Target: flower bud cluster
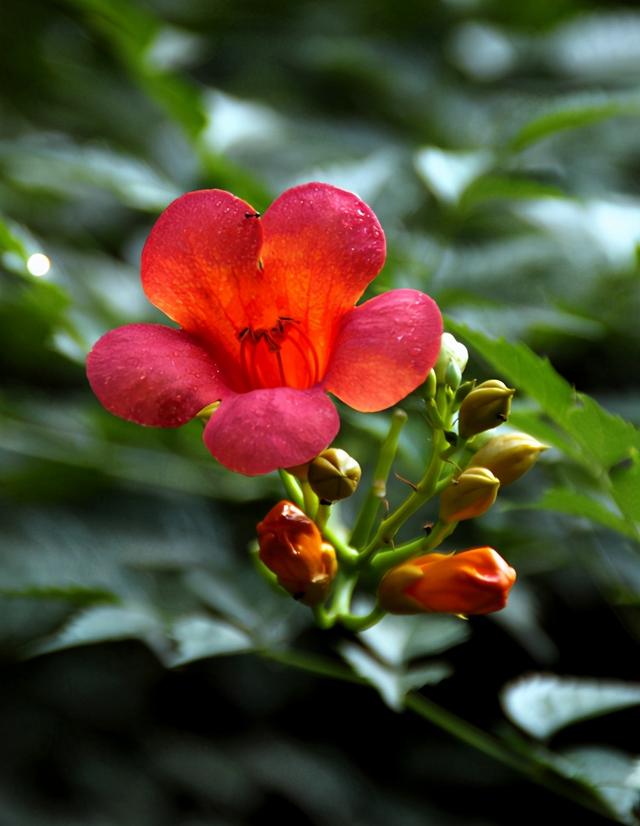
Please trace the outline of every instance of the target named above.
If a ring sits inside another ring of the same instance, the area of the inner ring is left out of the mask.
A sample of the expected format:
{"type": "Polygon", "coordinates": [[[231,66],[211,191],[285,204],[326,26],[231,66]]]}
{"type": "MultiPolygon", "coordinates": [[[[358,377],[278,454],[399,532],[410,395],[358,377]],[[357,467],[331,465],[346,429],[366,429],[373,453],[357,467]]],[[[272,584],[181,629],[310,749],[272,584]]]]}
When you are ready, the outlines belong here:
{"type": "MultiPolygon", "coordinates": [[[[440,491],[438,527],[432,535],[435,541],[417,540],[373,560],[371,571],[386,571],[378,585],[378,608],[397,614],[446,613],[463,616],[489,614],[505,607],[517,573],[492,547],[478,547],[455,553],[428,552],[406,561],[407,551],[434,547],[462,521],[482,516],[492,507],[502,486],[512,483],[530,469],[546,446],[524,433],[511,433],[489,437],[484,435],[508,420],[515,390],[496,378],[478,384],[461,379],[468,359],[467,349],[449,334],[442,335],[440,356],[422,386],[426,418],[439,435],[440,453],[434,453],[435,460],[448,460],[457,473],[443,482],[437,481],[444,465],[435,465],[425,495],[420,485],[413,487],[417,501],[412,513],[436,490],[440,491]],[[460,470],[462,451],[476,446],[470,460],[460,470]],[[457,413],[457,434],[454,428],[457,413]]],[[[360,465],[342,449],[327,448],[309,462],[288,470],[300,481],[306,509],[316,516],[317,523],[293,503],[284,500],[274,507],[258,526],[259,557],[286,591],[311,606],[319,606],[333,593],[316,615],[335,622],[337,606],[342,606],[345,584],[355,563],[355,570],[387,540],[382,531],[385,521],[369,545],[357,545],[363,554],[353,562],[354,549],[341,547],[339,538],[334,541],[345,561],[347,579],[340,575],[332,586],[337,570],[336,550],[323,539],[329,505],[354,494],[361,479],[360,465]]],[[[343,613],[343,621],[352,623],[349,627],[363,618],[343,613]]],[[[393,514],[385,522],[391,524],[391,538],[398,529],[393,514]]],[[[366,501],[362,513],[374,512],[366,501]]]]}

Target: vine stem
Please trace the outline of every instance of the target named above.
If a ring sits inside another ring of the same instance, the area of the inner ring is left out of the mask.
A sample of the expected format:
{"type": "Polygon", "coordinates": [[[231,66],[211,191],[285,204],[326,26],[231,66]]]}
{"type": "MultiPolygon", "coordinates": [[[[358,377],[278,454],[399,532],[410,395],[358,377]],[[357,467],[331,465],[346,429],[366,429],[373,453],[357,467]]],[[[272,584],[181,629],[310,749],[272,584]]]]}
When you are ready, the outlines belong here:
{"type": "Polygon", "coordinates": [[[383,573],[392,568],[419,554],[428,552],[438,547],[455,529],[458,523],[446,523],[438,521],[434,526],[430,534],[399,546],[392,550],[377,554],[371,561],[371,568],[378,573],[383,573]]]}
{"type": "MultiPolygon", "coordinates": [[[[466,744],[524,776],[530,781],[544,787],[558,795],[565,798],[610,820],[614,819],[610,810],[597,794],[586,785],[563,776],[544,760],[533,756],[524,756],[514,751],[492,736],[425,697],[422,693],[412,692],[405,697],[405,708],[466,744]]],[[[285,651],[265,651],[259,652],[264,658],[321,676],[361,685],[372,687],[369,682],[347,668],[324,657],[289,650],[285,651]]]]}
{"type": "Polygon", "coordinates": [[[442,466],[442,461],[440,454],[445,443],[444,434],[439,430],[433,430],[432,454],[431,458],[424,475],[417,485],[415,489],[392,514],[382,521],[376,533],[373,538],[361,553],[361,558],[366,558],[380,546],[384,544],[390,544],[397,532],[407,519],[431,498],[438,482],[442,466]]]}
{"type": "Polygon", "coordinates": [[[374,472],[374,476],[372,484],[360,511],[350,537],[350,544],[356,548],[361,548],[366,544],[374,525],[380,506],[386,495],[386,485],[397,451],[400,434],[408,419],[406,412],[398,407],[392,414],[389,430],[381,446],[374,472]]]}

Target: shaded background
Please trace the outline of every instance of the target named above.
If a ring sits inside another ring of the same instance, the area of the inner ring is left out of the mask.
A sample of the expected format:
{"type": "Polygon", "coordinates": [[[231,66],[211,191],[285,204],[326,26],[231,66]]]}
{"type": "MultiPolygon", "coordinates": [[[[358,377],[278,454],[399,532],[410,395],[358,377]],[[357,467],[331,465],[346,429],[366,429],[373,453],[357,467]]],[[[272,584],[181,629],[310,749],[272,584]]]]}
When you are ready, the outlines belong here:
{"type": "MultiPolygon", "coordinates": [[[[2,9],[0,128],[0,487],[0,647],[4,667],[0,684],[0,826],[175,826],[257,823],[268,815],[317,824],[531,824],[579,817],[582,824],[606,822],[528,783],[414,717],[388,710],[373,691],[297,672],[267,657],[288,643],[335,658],[342,634],[310,631],[306,612],[262,586],[245,551],[257,522],[280,494],[277,477],[246,479],[222,471],[204,450],[197,422],[175,432],[142,429],[109,416],[88,391],[82,366],[88,348],[105,330],[128,322],[163,320],[144,298],[137,278],[140,249],[157,213],[182,192],[201,187],[226,187],[261,210],[286,187],[315,178],[356,191],[378,214],[389,240],[389,261],[372,292],[405,285],[427,290],[452,318],[494,336],[523,339],[549,358],[569,381],[632,421],[638,422],[640,179],[640,14],[635,3],[452,0],[428,3],[253,2],[78,0],[67,2],[7,1],[2,9]],[[26,264],[33,253],[46,253],[53,266],[41,276],[26,264]],[[266,656],[241,652],[257,646],[266,656]]],[[[519,569],[520,584],[505,614],[472,622],[446,655],[453,675],[428,690],[430,696],[482,727],[509,732],[496,695],[504,684],[529,671],[636,680],[640,578],[630,538],[581,518],[522,508],[551,484],[581,487],[584,475],[554,451],[481,522],[464,528],[450,548],[492,543],[519,569]]],[[[550,744],[557,750],[595,743],[631,755],[639,751],[635,709],[561,731],[550,744]]],[[[339,444],[369,465],[387,419],[344,410],[339,444]]],[[[398,471],[412,479],[419,474],[426,438],[415,415],[402,442],[398,471]]],[[[472,359],[469,375],[492,377],[483,361],[472,359]]]]}

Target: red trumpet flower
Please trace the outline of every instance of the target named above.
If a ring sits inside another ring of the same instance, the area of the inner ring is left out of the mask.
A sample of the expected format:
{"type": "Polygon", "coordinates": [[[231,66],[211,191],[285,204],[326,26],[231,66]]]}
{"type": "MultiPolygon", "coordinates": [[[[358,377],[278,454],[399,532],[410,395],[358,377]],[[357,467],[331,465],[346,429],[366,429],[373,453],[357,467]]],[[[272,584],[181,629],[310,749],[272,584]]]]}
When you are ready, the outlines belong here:
{"type": "Polygon", "coordinates": [[[339,429],[339,416],[326,390],[359,411],[377,411],[395,404],[423,381],[437,358],[443,326],[436,302],[419,291],[404,289],[387,292],[356,308],[355,304],[385,262],[385,238],[374,212],[353,194],[322,183],[310,183],[285,191],[261,217],[245,202],[222,190],[195,191],[178,198],[159,217],[142,252],[142,285],[149,300],[181,328],[152,324],[130,324],[107,333],[95,345],[86,363],[90,384],[103,405],[114,414],[143,425],[177,428],[213,402],[222,402],[205,427],[204,440],[211,453],[230,469],[250,476],[308,462],[331,442],[339,429]]]}

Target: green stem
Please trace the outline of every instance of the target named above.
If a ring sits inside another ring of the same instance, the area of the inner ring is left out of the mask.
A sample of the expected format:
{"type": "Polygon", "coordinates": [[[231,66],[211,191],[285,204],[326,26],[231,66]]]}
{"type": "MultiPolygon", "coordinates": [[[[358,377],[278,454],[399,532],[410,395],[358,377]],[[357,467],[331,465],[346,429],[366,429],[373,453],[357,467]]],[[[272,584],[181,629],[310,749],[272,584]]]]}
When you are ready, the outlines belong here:
{"type": "Polygon", "coordinates": [[[386,613],[380,606],[376,605],[368,614],[360,616],[352,614],[345,615],[340,618],[343,626],[352,631],[356,632],[363,631],[374,625],[384,617],[386,613]]]}
{"type": "Polygon", "coordinates": [[[339,619],[343,616],[347,616],[351,614],[351,601],[354,589],[358,579],[358,571],[347,571],[340,569],[336,577],[334,584],[334,588],[328,611],[329,615],[339,619]]]}
{"type": "Polygon", "coordinates": [[[332,660],[316,655],[298,652],[290,650],[263,650],[259,652],[262,657],[294,668],[329,678],[362,685],[367,685],[366,681],[342,665],[336,665],[332,660]]]}
{"type": "Polygon", "coordinates": [[[530,757],[524,757],[514,752],[495,738],[468,722],[463,720],[420,694],[412,693],[405,698],[405,707],[479,751],[525,776],[532,781],[586,808],[611,819],[611,811],[588,787],[559,775],[554,769],[543,762],[530,757]]]}
{"type": "MultiPolygon", "coordinates": [[[[531,756],[521,756],[492,736],[450,712],[418,693],[410,693],[405,700],[405,707],[417,715],[466,744],[519,773],[531,781],[548,789],[556,794],[612,820],[612,812],[591,789],[579,782],[563,777],[541,759],[531,756]]],[[[262,656],[273,661],[318,675],[351,683],[371,686],[368,682],[348,669],[325,658],[293,651],[261,651],[262,656]]]]}
{"type": "Polygon", "coordinates": [[[392,415],[389,430],[381,446],[377,462],[375,467],[372,485],[362,506],[350,537],[350,544],[357,549],[363,547],[367,542],[378,514],[380,505],[386,495],[386,485],[391,468],[397,452],[399,436],[409,417],[404,410],[397,408],[392,415]]]}
{"type": "Polygon", "coordinates": [[[325,525],[322,529],[322,533],[329,543],[334,547],[339,558],[342,563],[348,566],[353,566],[357,561],[359,556],[357,551],[349,546],[345,541],[341,539],[329,525],[325,525]]]}
{"type": "Polygon", "coordinates": [[[458,523],[449,523],[437,522],[428,536],[421,537],[397,547],[393,550],[377,554],[370,563],[371,568],[380,574],[416,556],[426,553],[438,547],[455,529],[458,523]]]}
{"type": "Polygon", "coordinates": [[[286,493],[291,500],[297,505],[302,508],[304,507],[304,497],[300,485],[296,479],[284,469],[279,469],[278,472],[286,493]]]}
{"type": "Polygon", "coordinates": [[[432,455],[424,475],[417,485],[415,489],[395,511],[382,522],[372,540],[361,553],[361,557],[365,558],[382,545],[389,545],[404,522],[426,502],[431,498],[438,481],[442,466],[440,454],[445,441],[443,432],[439,430],[433,430],[432,455]]]}
{"type": "Polygon", "coordinates": [[[321,531],[324,531],[328,521],[331,514],[331,504],[324,504],[320,503],[317,509],[315,521],[321,531]]]}
{"type": "Polygon", "coordinates": [[[305,512],[310,518],[315,520],[319,504],[317,496],[307,481],[301,481],[300,486],[302,491],[304,503],[304,508],[305,512]]]}

